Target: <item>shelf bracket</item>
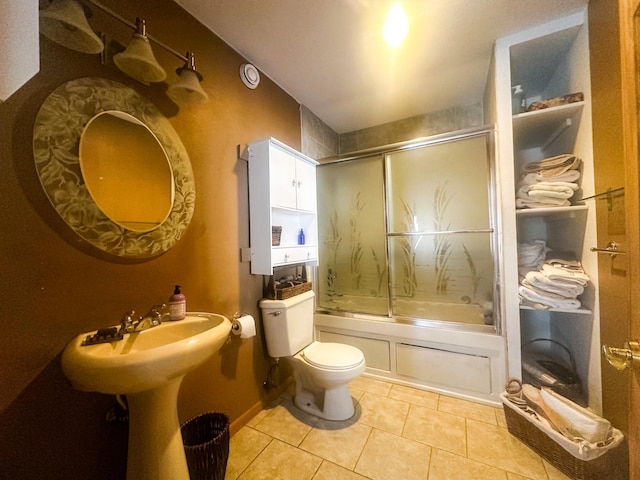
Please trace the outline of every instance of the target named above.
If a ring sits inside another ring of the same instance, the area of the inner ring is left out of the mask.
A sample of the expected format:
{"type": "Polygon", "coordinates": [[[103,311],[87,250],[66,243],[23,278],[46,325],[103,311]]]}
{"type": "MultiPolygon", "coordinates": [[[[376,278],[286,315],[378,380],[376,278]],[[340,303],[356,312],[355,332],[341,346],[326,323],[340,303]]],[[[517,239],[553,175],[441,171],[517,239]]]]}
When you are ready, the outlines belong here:
{"type": "Polygon", "coordinates": [[[237,146],[237,158],[244,160],[248,162],[249,160],[249,156],[248,145],[244,144],[243,145],[239,144],[237,146]]]}

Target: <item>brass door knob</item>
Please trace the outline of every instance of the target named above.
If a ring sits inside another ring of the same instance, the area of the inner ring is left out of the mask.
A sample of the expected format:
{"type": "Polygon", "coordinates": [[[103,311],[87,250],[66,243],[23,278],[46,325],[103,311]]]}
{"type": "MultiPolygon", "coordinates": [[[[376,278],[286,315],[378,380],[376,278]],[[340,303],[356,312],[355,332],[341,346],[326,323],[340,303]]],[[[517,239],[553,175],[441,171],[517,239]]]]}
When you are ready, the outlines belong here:
{"type": "Polygon", "coordinates": [[[624,348],[610,347],[604,344],[601,351],[609,363],[619,371],[636,368],[640,369],[640,342],[636,341],[626,341],[624,348]]]}

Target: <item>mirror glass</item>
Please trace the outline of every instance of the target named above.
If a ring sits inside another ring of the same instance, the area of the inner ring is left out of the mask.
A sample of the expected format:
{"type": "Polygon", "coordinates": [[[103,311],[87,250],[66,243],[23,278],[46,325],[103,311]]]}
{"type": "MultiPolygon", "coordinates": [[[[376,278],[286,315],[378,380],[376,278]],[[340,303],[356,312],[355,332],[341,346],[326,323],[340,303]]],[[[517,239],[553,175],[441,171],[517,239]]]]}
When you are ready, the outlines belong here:
{"type": "Polygon", "coordinates": [[[125,228],[139,232],[150,231],[162,224],[169,214],[173,200],[173,177],[167,157],[162,146],[153,133],[140,121],[127,113],[115,111],[106,111],[94,116],[87,124],[81,136],[79,151],[80,167],[89,193],[99,207],[111,220],[125,228]]]}
{"type": "Polygon", "coordinates": [[[89,245],[92,252],[134,261],[142,260],[162,254],[174,246],[191,222],[195,204],[195,183],[188,155],[179,137],[169,122],[155,105],[127,86],[103,78],[80,78],[63,84],[51,93],[40,108],[34,126],[33,145],[35,164],[39,180],[49,200],[64,222],[82,239],[81,246],[89,245]]]}

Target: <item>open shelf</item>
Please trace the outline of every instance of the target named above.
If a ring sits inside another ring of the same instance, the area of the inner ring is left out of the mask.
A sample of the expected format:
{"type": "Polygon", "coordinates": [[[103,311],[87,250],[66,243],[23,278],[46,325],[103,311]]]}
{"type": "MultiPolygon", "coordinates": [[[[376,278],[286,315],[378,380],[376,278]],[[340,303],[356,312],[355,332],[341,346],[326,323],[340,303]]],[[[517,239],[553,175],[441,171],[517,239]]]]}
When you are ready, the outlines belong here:
{"type": "Polygon", "coordinates": [[[567,128],[571,126],[573,122],[577,122],[584,106],[584,101],[518,114],[513,116],[513,126],[514,140],[520,149],[525,149],[552,143],[567,128]]]}

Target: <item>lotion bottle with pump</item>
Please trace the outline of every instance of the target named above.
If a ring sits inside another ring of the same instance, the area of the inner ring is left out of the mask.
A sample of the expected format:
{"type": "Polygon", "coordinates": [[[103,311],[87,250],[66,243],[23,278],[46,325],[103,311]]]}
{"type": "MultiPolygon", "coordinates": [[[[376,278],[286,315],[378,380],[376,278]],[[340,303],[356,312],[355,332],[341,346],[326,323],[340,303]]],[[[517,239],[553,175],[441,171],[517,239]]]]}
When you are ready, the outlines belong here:
{"type": "Polygon", "coordinates": [[[175,285],[174,293],[169,300],[169,317],[171,321],[181,320],[185,318],[186,314],[186,301],[185,296],[181,293],[180,289],[180,285],[175,285]]]}

